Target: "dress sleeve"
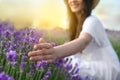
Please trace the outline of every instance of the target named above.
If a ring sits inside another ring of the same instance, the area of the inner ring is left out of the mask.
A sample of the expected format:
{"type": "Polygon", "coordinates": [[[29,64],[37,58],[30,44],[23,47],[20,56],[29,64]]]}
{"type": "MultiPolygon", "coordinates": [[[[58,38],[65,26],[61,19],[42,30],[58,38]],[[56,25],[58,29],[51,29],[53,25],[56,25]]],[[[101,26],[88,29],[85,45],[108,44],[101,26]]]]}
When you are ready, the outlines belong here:
{"type": "Polygon", "coordinates": [[[97,44],[99,46],[103,45],[102,44],[102,37],[103,27],[101,23],[97,18],[93,17],[88,17],[85,21],[83,25],[82,30],[80,34],[85,33],[87,33],[92,36],[93,39],[97,44]]]}

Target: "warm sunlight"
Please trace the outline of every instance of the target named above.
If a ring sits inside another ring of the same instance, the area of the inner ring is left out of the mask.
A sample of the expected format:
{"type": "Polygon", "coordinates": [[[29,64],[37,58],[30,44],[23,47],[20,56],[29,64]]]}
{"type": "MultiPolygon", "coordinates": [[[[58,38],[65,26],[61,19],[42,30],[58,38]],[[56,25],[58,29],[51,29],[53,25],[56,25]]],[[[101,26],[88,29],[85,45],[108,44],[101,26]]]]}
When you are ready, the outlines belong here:
{"type": "MultiPolygon", "coordinates": [[[[50,29],[58,27],[65,29],[67,28],[66,25],[66,11],[65,6],[63,0],[0,0],[0,21],[4,21],[8,20],[14,24],[17,29],[19,29],[25,27],[30,27],[39,28],[50,29]]],[[[101,0],[99,4],[95,10],[95,14],[104,22],[105,22],[105,28],[113,29],[116,30],[120,30],[119,17],[120,12],[119,9],[120,5],[119,4],[120,1],[118,0],[117,1],[111,0],[101,0]],[[112,9],[113,11],[110,10],[108,9],[112,9]]]]}
{"type": "Polygon", "coordinates": [[[63,0],[35,0],[9,0],[11,1],[5,0],[0,0],[0,11],[2,11],[0,15],[0,19],[3,21],[7,19],[8,20],[12,21],[15,25],[17,28],[21,28],[27,26],[31,26],[35,28],[43,28],[47,27],[47,29],[56,27],[60,27],[65,29],[66,12],[64,5],[63,0]]]}

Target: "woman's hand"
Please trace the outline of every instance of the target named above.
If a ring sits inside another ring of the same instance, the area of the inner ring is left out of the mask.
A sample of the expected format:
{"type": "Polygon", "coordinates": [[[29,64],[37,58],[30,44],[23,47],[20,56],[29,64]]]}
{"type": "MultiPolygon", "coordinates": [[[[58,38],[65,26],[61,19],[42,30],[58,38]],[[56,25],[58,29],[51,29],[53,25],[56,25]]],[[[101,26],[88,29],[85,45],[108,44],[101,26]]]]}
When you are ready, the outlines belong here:
{"type": "Polygon", "coordinates": [[[55,54],[55,50],[51,44],[49,43],[40,42],[41,40],[39,42],[39,44],[35,45],[34,48],[35,51],[32,51],[28,53],[29,58],[30,56],[30,61],[37,61],[38,62],[43,60],[48,62],[49,63],[54,62],[57,58],[57,54],[55,54]]]}

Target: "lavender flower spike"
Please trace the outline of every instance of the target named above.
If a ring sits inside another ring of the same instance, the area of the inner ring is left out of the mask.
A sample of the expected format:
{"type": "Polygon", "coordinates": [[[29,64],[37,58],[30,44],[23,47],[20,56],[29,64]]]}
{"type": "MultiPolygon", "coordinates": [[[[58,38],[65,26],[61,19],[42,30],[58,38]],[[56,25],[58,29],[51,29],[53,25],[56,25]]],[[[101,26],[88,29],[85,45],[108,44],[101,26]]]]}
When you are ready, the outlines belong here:
{"type": "Polygon", "coordinates": [[[8,61],[16,61],[18,58],[18,53],[17,55],[16,51],[12,51],[12,50],[8,52],[6,56],[8,61]]]}
{"type": "Polygon", "coordinates": [[[51,75],[51,71],[47,71],[44,77],[43,76],[43,80],[48,80],[51,75]]]}
{"type": "Polygon", "coordinates": [[[6,57],[8,61],[9,65],[16,66],[17,65],[18,53],[17,55],[16,51],[11,51],[13,50],[9,51],[6,55],[6,57]]]}

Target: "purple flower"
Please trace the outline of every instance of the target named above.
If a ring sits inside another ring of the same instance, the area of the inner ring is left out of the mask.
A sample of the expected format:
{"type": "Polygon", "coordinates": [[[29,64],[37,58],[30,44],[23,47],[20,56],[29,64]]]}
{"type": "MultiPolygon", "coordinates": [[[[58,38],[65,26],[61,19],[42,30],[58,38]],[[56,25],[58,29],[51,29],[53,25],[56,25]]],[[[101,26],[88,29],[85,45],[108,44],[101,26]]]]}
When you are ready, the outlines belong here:
{"type": "Polygon", "coordinates": [[[0,80],[4,79],[6,75],[5,74],[3,71],[1,74],[0,72],[0,80]]]}
{"type": "Polygon", "coordinates": [[[43,80],[48,80],[51,75],[51,71],[47,71],[43,78],[43,80]]]}
{"type": "Polygon", "coordinates": [[[62,68],[64,64],[64,60],[63,59],[59,59],[55,62],[57,62],[57,66],[60,68],[62,68]]]}
{"type": "Polygon", "coordinates": [[[79,68],[77,68],[74,73],[75,74],[77,74],[79,72],[79,68]]]}
{"type": "Polygon", "coordinates": [[[11,51],[13,50],[9,51],[6,55],[6,57],[10,66],[16,66],[18,62],[17,63],[18,55],[16,52],[17,51],[11,51]]]}
{"type": "Polygon", "coordinates": [[[12,49],[11,48],[12,42],[10,40],[6,42],[5,45],[5,51],[8,52],[12,49]]]}
{"type": "Polygon", "coordinates": [[[35,74],[36,64],[33,62],[31,62],[30,65],[30,69],[29,73],[30,75],[34,75],[35,74]]]}
{"type": "Polygon", "coordinates": [[[22,55],[22,62],[27,62],[28,56],[24,55],[22,55]]]}
{"type": "Polygon", "coordinates": [[[76,73],[77,75],[80,69],[79,67],[78,69],[78,64],[75,64],[75,65],[72,70],[71,73],[71,74],[75,75],[76,73]]]}
{"type": "Polygon", "coordinates": [[[68,71],[72,69],[72,64],[67,64],[65,67],[66,70],[68,71]]]}
{"type": "Polygon", "coordinates": [[[4,72],[3,72],[1,73],[0,74],[0,80],[15,80],[13,79],[7,75],[6,76],[4,72]]]}
{"type": "Polygon", "coordinates": [[[47,71],[46,75],[51,76],[51,71],[47,71]]]}
{"type": "Polygon", "coordinates": [[[17,55],[16,51],[11,51],[13,50],[10,51],[6,54],[7,60],[11,62],[12,61],[17,61],[18,57],[18,53],[17,55]]]}
{"type": "Polygon", "coordinates": [[[11,37],[13,33],[11,31],[7,30],[6,30],[3,35],[8,38],[10,38],[11,37]]]}
{"type": "Polygon", "coordinates": [[[36,39],[35,38],[31,38],[30,36],[29,41],[30,42],[35,42],[36,39]]]}
{"type": "Polygon", "coordinates": [[[46,61],[42,61],[36,64],[38,65],[36,66],[38,70],[42,70],[43,72],[43,68],[47,65],[47,62],[46,61]]]}
{"type": "Polygon", "coordinates": [[[73,75],[72,80],[84,80],[78,75],[74,76],[73,75]]]}
{"type": "Polygon", "coordinates": [[[32,63],[31,61],[30,67],[31,69],[35,69],[36,68],[36,64],[34,62],[32,63]]]}
{"type": "Polygon", "coordinates": [[[13,44],[11,47],[12,50],[15,50],[17,48],[17,44],[13,44]]]}
{"type": "Polygon", "coordinates": [[[34,75],[35,74],[35,70],[33,69],[31,69],[29,73],[30,75],[34,75]]]}
{"type": "Polygon", "coordinates": [[[26,62],[22,62],[20,66],[20,72],[24,72],[27,65],[27,63],[26,62]]]}

